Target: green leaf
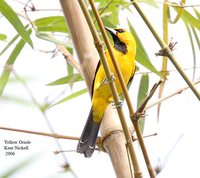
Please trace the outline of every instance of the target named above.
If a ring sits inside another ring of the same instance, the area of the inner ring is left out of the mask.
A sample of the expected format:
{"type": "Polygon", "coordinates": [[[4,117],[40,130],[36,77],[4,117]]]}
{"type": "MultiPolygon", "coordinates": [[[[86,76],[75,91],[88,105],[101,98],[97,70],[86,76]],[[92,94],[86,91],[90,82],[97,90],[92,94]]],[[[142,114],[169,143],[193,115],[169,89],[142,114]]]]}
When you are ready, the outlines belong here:
{"type": "Polygon", "coordinates": [[[80,74],[74,73],[76,74],[72,74],[65,77],[63,77],[48,84],[46,85],[51,86],[66,84],[71,84],[75,82],[82,81],[83,81],[83,80],[80,74]]]}
{"type": "Polygon", "coordinates": [[[0,0],[0,11],[3,15],[12,25],[16,30],[25,42],[26,42],[33,48],[32,40],[31,40],[30,36],[26,30],[26,28],[25,28],[20,20],[16,14],[12,9],[4,0],[0,0]]]}
{"type": "Polygon", "coordinates": [[[200,15],[199,11],[195,8],[193,8],[194,11],[198,19],[200,20],[200,15]]]}
{"type": "MultiPolygon", "coordinates": [[[[149,78],[148,74],[143,74],[141,78],[139,87],[138,92],[137,104],[137,108],[139,107],[147,96],[148,95],[149,83],[149,78]]],[[[140,128],[143,133],[145,121],[145,117],[144,117],[140,119],[139,122],[140,128]]]]}
{"type": "MultiPolygon", "coordinates": [[[[169,18],[169,22],[174,24],[182,17],[182,13],[183,14],[185,9],[183,8],[178,8],[176,9],[177,13],[176,18],[175,16],[174,20],[171,19],[170,10],[168,5],[167,4],[169,18]]],[[[185,4],[185,1],[187,0],[181,0],[181,3],[184,4],[185,4]]]]}
{"type": "MultiPolygon", "coordinates": [[[[200,20],[196,18],[192,15],[186,10],[185,9],[181,17],[185,23],[188,23],[192,26],[198,29],[199,31],[200,29],[200,20]]],[[[174,8],[177,12],[179,8],[178,7],[174,7],[174,8]]]]}
{"type": "Polygon", "coordinates": [[[192,50],[193,56],[193,80],[195,76],[196,61],[196,55],[194,43],[192,36],[192,33],[190,27],[186,22],[185,24],[186,28],[188,32],[189,37],[192,50]]]}
{"type": "Polygon", "coordinates": [[[159,8],[157,7],[159,7],[156,2],[155,0],[138,0],[138,2],[143,2],[153,7],[159,8]]]}
{"type": "MultiPolygon", "coordinates": [[[[0,98],[2,95],[4,90],[7,83],[9,79],[10,73],[12,71],[12,67],[16,59],[23,48],[26,42],[22,39],[21,39],[16,46],[10,55],[9,58],[8,58],[3,71],[0,77],[0,98]]],[[[28,31],[31,33],[31,30],[28,31]]]]}
{"type": "Polygon", "coordinates": [[[116,25],[115,25],[110,21],[111,20],[106,17],[103,17],[101,18],[104,25],[104,26],[112,28],[116,28],[116,25]]]}
{"type": "Polygon", "coordinates": [[[22,97],[18,97],[16,93],[16,96],[12,95],[4,95],[1,97],[1,101],[2,100],[6,102],[10,102],[15,103],[19,105],[30,106],[34,106],[33,102],[31,102],[31,101],[27,99],[23,99],[22,97]]]}
{"type": "Polygon", "coordinates": [[[86,89],[82,89],[84,90],[81,90],[71,94],[68,96],[62,99],[56,103],[50,106],[51,107],[52,107],[56,105],[60,104],[64,102],[66,102],[79,96],[86,93],[88,90],[86,89]]]}
{"type": "Polygon", "coordinates": [[[157,70],[152,64],[149,57],[148,56],[148,55],[145,50],[145,48],[144,48],[142,43],[139,38],[131,24],[129,22],[130,32],[133,34],[136,41],[137,46],[136,61],[145,67],[159,76],[161,76],[160,72],[157,71],[157,70]]]}
{"type": "Polygon", "coordinates": [[[18,33],[17,35],[12,38],[12,39],[5,47],[0,53],[0,57],[13,43],[18,39],[19,35],[18,33]]]}
{"type": "Polygon", "coordinates": [[[200,51],[200,40],[195,28],[193,27],[191,27],[195,38],[199,49],[200,51]]]}
{"type": "Polygon", "coordinates": [[[64,42],[57,39],[51,35],[46,33],[36,32],[36,35],[37,37],[50,42],[54,42],[53,43],[62,45],[66,47],[66,43],[64,43],[64,42]]]}
{"type": "Polygon", "coordinates": [[[66,19],[62,16],[49,16],[51,17],[46,17],[35,20],[33,23],[36,27],[39,32],[60,32],[67,33],[68,31],[65,20],[66,19]]]}
{"type": "Polygon", "coordinates": [[[5,34],[0,34],[0,40],[2,41],[6,41],[7,37],[5,34]]]}

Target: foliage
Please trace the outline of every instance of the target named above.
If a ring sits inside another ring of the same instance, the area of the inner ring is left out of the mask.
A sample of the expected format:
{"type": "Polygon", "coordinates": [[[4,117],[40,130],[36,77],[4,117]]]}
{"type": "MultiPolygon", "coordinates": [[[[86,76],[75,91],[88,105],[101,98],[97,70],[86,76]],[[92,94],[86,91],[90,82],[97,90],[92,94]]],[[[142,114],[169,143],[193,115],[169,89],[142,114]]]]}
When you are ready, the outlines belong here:
{"type": "Polygon", "coordinates": [[[9,21],[16,30],[18,32],[25,42],[27,42],[32,48],[33,46],[32,41],[29,35],[26,30],[26,28],[25,28],[17,15],[12,9],[4,0],[0,0],[0,11],[5,18],[9,21]]]}
{"type": "MultiPolygon", "coordinates": [[[[9,80],[10,70],[8,70],[8,66],[12,66],[23,48],[26,42],[33,46],[32,41],[30,37],[30,30],[27,31],[27,28],[30,28],[28,24],[25,28],[19,18],[12,8],[3,0],[0,0],[0,10],[2,14],[12,25],[17,31],[17,35],[1,50],[0,55],[3,55],[6,50],[10,48],[15,41],[20,37],[22,38],[11,54],[6,63],[5,68],[0,77],[0,96],[2,95],[5,87],[9,80]]],[[[185,9],[174,3],[167,6],[164,10],[164,14],[168,14],[168,21],[162,21],[165,23],[171,23],[175,24],[181,19],[182,19],[187,29],[193,53],[193,57],[194,71],[196,66],[196,52],[194,48],[194,43],[196,42],[200,50],[200,40],[198,35],[200,28],[200,13],[196,8],[192,8],[195,15],[185,9]],[[174,9],[177,13],[177,14],[173,21],[172,19],[170,11],[174,9]],[[171,9],[170,5],[173,7],[171,9]]],[[[69,31],[66,25],[65,20],[63,16],[48,16],[46,17],[39,18],[30,23],[35,27],[35,33],[36,37],[40,38],[49,42],[66,46],[68,50],[73,54],[73,47],[59,38],[58,37],[58,33],[68,37],[68,41],[70,42],[69,31]]],[[[119,24],[118,17],[121,10],[126,9],[132,13],[129,7],[131,4],[124,0],[116,0],[118,1],[108,0],[103,1],[99,0],[95,0],[98,5],[98,9],[103,21],[105,26],[115,27],[119,24]]],[[[137,44],[137,54],[136,59],[138,63],[139,63],[150,71],[160,76],[161,75],[151,62],[151,60],[148,55],[143,45],[143,40],[139,38],[135,30],[133,25],[128,21],[129,27],[131,32],[135,37],[137,44]]],[[[79,74],[74,73],[73,67],[67,62],[68,75],[46,85],[53,86],[63,84],[68,84],[72,87],[74,82],[78,82],[83,80],[79,74]]],[[[57,104],[74,98],[86,92],[84,90],[80,90],[80,91],[58,101],[57,104]]],[[[156,1],[140,0],[139,3],[145,3],[155,8],[159,7],[156,1]]],[[[144,79],[144,75],[141,79],[141,85],[146,92],[148,89],[148,85],[144,79]]],[[[0,40],[6,40],[7,34],[0,34],[0,40]]],[[[139,88],[138,103],[143,96],[143,94],[139,88]]],[[[93,18],[94,17],[90,9],[90,13],[93,18]]],[[[183,4],[186,1],[182,1],[183,4]]]]}
{"type": "MultiPolygon", "coordinates": [[[[4,0],[0,0],[0,11],[2,14],[16,30],[17,34],[8,42],[4,48],[0,49],[0,56],[4,54],[13,44],[17,42],[17,44],[12,51],[5,64],[4,70],[2,72],[0,76],[0,97],[2,96],[6,86],[8,84],[11,71],[14,63],[27,42],[32,48],[34,46],[33,42],[30,36],[32,29],[32,24],[35,31],[35,36],[48,42],[65,46],[72,55],[74,55],[74,51],[70,37],[69,30],[66,25],[65,20],[63,16],[50,16],[39,18],[31,22],[27,21],[28,25],[24,26],[18,15],[16,13],[4,0]],[[65,38],[67,38],[68,42],[63,42],[65,38]],[[63,39],[60,38],[61,35],[63,39]]],[[[195,44],[197,45],[200,51],[200,41],[199,37],[200,23],[200,13],[198,9],[194,7],[187,10],[180,5],[180,4],[168,4],[164,12],[169,20],[163,22],[166,23],[171,23],[178,26],[178,21],[182,20],[184,23],[188,33],[193,54],[193,61],[194,73],[195,75],[196,59],[196,55],[195,44]],[[171,12],[172,11],[176,12],[176,17],[172,21],[171,12]]],[[[98,9],[103,21],[105,26],[115,27],[120,23],[118,18],[120,12],[125,9],[132,13],[129,7],[131,4],[125,0],[104,0],[106,1],[99,0],[94,1],[98,4],[98,9]]],[[[137,43],[137,62],[144,67],[149,71],[161,77],[161,74],[157,68],[152,63],[150,58],[143,44],[144,44],[146,39],[140,39],[135,30],[133,25],[127,20],[131,33],[135,36],[137,43]]],[[[67,62],[67,75],[47,84],[47,86],[54,86],[66,84],[70,85],[72,87],[74,83],[84,81],[80,74],[74,72],[74,68],[67,62]]],[[[147,95],[149,87],[149,82],[151,78],[146,74],[141,76],[140,84],[138,91],[138,98],[137,105],[138,107],[147,95]]],[[[47,107],[47,109],[59,104],[66,102],[79,96],[87,92],[86,88],[75,92],[67,96],[47,107]]],[[[151,0],[138,0],[142,4],[144,3],[151,6],[152,9],[160,7],[157,1],[151,0]]],[[[6,41],[8,34],[0,34],[0,41],[6,41]]],[[[140,125],[143,131],[144,127],[144,121],[142,121],[140,125]]],[[[94,17],[90,9],[90,13],[93,18],[94,17]]]]}
{"type": "MultiPolygon", "coordinates": [[[[33,46],[32,41],[30,37],[30,30],[27,30],[28,24],[25,28],[17,15],[14,11],[4,0],[0,0],[0,10],[2,14],[12,25],[16,30],[18,32],[8,44],[1,50],[0,55],[3,55],[6,50],[20,37],[22,38],[11,54],[6,63],[5,68],[1,75],[0,80],[0,96],[1,96],[7,83],[9,79],[10,72],[7,67],[13,65],[18,56],[23,48],[26,42],[33,46]]],[[[200,50],[200,40],[198,35],[200,28],[200,13],[196,8],[192,8],[195,15],[178,5],[174,3],[167,6],[164,11],[165,14],[168,14],[168,21],[164,21],[164,23],[171,23],[175,24],[181,19],[182,19],[187,29],[193,53],[193,57],[194,71],[196,66],[196,52],[194,46],[196,42],[200,50]],[[174,9],[177,13],[177,14],[173,21],[172,19],[170,11],[174,9]],[[171,9],[170,5],[173,7],[171,9]]],[[[63,36],[67,36],[70,41],[68,28],[66,26],[65,20],[63,16],[49,16],[45,17],[39,18],[30,23],[35,27],[35,35],[39,38],[56,44],[60,44],[66,46],[73,56],[73,47],[69,43],[67,44],[58,38],[57,37],[58,34],[62,34],[63,36]]],[[[118,1],[107,0],[105,1],[97,0],[98,8],[105,26],[109,26],[114,27],[119,23],[118,18],[119,14],[121,10],[126,9],[132,13],[129,7],[131,5],[124,0],[116,0],[118,1]]],[[[131,33],[135,36],[137,43],[137,54],[136,58],[138,63],[139,63],[150,71],[160,76],[161,75],[151,62],[151,60],[148,55],[143,45],[143,40],[139,38],[132,24],[128,22],[131,33]]],[[[80,74],[73,73],[73,67],[69,64],[67,64],[68,68],[68,75],[48,84],[50,86],[58,85],[63,84],[70,84],[72,87],[74,82],[82,81],[80,74]]],[[[152,8],[159,7],[156,1],[140,0],[142,1],[138,1],[152,6],[152,8]]],[[[6,40],[7,34],[0,34],[0,40],[6,40]]],[[[74,97],[68,97],[71,99],[80,95],[71,95],[74,97]]],[[[143,84],[146,90],[148,89],[148,85],[143,84]]],[[[61,103],[66,100],[62,99],[59,103],[61,103]]],[[[86,93],[80,91],[79,94],[86,93]]],[[[89,13],[93,16],[92,12],[89,13]]],[[[183,4],[186,1],[182,1],[183,4]]],[[[139,95],[138,98],[142,98],[139,95]]]]}

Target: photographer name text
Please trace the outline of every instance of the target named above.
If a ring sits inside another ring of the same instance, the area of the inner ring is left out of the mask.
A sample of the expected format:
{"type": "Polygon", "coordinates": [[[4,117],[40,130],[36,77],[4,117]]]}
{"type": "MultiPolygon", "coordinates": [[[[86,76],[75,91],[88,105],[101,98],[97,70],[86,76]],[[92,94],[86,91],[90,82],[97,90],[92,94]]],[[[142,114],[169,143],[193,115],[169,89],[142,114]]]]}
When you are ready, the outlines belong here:
{"type": "Polygon", "coordinates": [[[23,151],[29,150],[29,149],[31,142],[30,140],[4,140],[4,146],[3,148],[5,152],[6,157],[7,156],[12,156],[16,155],[17,150],[18,151],[22,151],[25,150],[23,151]]]}

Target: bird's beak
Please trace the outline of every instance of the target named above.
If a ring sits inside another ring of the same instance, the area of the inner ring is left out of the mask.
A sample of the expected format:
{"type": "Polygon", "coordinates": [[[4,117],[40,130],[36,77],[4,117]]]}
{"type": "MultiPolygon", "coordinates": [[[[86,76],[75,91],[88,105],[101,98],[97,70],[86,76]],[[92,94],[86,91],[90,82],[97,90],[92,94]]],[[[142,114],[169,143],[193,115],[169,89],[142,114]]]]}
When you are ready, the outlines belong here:
{"type": "Polygon", "coordinates": [[[117,36],[117,31],[111,28],[107,27],[104,28],[113,36],[117,36]]]}

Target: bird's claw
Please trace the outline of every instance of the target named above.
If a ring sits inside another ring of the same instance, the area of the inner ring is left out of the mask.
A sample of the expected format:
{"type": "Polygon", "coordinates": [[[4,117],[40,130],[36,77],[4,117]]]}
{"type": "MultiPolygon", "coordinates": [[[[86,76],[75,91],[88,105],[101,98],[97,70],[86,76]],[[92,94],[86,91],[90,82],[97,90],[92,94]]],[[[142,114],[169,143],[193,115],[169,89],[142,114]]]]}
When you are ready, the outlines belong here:
{"type": "Polygon", "coordinates": [[[123,106],[123,101],[120,100],[117,104],[114,103],[112,104],[113,108],[119,108],[123,106]]]}

